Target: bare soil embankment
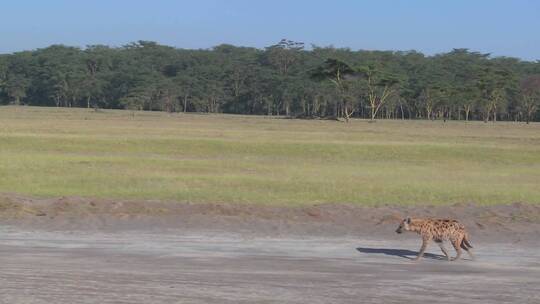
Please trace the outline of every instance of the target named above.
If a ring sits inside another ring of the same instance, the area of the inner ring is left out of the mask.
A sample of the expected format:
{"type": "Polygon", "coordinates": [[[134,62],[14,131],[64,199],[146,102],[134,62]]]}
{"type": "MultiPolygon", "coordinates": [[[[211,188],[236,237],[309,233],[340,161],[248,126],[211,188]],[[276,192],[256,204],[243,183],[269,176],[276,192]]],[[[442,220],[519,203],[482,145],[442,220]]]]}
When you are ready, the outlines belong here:
{"type": "Polygon", "coordinates": [[[138,230],[167,229],[207,230],[275,236],[284,235],[340,236],[349,235],[362,235],[385,236],[393,235],[394,229],[404,216],[421,217],[440,217],[457,219],[465,224],[473,236],[488,240],[537,241],[540,230],[540,205],[517,203],[507,205],[481,206],[473,204],[458,204],[447,206],[393,206],[365,207],[347,204],[325,204],[313,206],[293,207],[246,204],[194,204],[174,202],[100,199],[75,197],[68,197],[41,199],[15,194],[1,194],[0,199],[0,218],[4,224],[14,225],[23,227],[62,230],[82,229],[87,230],[117,230],[127,229],[138,230]]]}

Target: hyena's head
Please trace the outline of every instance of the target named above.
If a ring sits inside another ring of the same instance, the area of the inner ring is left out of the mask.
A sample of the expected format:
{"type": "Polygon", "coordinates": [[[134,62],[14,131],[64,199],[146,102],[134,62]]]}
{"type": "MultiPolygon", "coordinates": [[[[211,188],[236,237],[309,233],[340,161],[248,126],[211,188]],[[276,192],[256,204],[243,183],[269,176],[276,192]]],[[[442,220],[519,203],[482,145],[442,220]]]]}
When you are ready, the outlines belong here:
{"type": "Polygon", "coordinates": [[[412,218],[408,217],[404,219],[400,222],[400,224],[398,228],[397,227],[396,233],[400,234],[404,231],[410,231],[410,227],[411,219],[412,218]]]}

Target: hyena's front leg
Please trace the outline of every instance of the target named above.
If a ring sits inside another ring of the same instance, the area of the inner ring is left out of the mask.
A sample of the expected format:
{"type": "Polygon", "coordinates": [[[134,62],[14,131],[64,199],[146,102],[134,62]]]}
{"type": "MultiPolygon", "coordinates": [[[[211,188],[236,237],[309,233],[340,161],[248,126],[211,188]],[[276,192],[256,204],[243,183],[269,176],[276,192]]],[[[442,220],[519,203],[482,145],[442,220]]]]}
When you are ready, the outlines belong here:
{"type": "Polygon", "coordinates": [[[422,257],[423,257],[424,254],[428,244],[431,239],[430,237],[423,237],[422,240],[422,245],[417,257],[413,260],[417,261],[422,257]]]}
{"type": "Polygon", "coordinates": [[[450,260],[450,256],[444,245],[445,244],[441,241],[440,241],[438,242],[437,242],[441,250],[444,254],[446,257],[449,262],[450,260]]]}

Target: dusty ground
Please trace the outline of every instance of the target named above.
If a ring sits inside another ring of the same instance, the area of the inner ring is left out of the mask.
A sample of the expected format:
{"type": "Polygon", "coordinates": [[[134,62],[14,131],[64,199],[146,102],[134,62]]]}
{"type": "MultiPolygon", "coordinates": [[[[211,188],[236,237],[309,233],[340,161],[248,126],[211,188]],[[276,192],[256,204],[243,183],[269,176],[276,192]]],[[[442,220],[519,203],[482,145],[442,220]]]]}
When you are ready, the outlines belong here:
{"type": "Polygon", "coordinates": [[[124,202],[76,198],[65,198],[41,200],[4,193],[0,198],[0,303],[369,303],[438,302],[444,298],[444,303],[531,303],[540,301],[540,236],[540,207],[533,205],[520,204],[485,207],[462,205],[447,207],[393,207],[365,208],[343,205],[330,205],[294,208],[227,205],[193,205],[164,202],[124,202]],[[420,245],[416,235],[398,235],[394,233],[398,219],[406,214],[417,216],[442,216],[459,218],[470,228],[477,261],[449,262],[442,260],[437,245],[430,246],[427,258],[416,264],[410,260],[420,245]]]}
{"type": "Polygon", "coordinates": [[[373,240],[362,238],[290,238],[245,237],[217,232],[198,233],[174,230],[151,233],[133,231],[108,233],[22,231],[18,228],[2,227],[0,241],[0,303],[337,303],[435,303],[444,299],[444,303],[533,303],[540,300],[540,252],[532,247],[476,242],[478,261],[445,262],[440,260],[439,252],[432,245],[429,256],[417,264],[408,259],[415,254],[418,243],[413,237],[405,237],[400,240],[373,240]]]}

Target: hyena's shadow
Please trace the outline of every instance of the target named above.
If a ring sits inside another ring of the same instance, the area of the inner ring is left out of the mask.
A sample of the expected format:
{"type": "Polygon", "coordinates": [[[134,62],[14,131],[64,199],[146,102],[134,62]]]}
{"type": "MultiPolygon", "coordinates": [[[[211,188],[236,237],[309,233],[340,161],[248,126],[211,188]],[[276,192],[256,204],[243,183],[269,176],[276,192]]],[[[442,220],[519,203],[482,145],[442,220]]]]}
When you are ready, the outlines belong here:
{"type": "MultiPolygon", "coordinates": [[[[382,254],[386,255],[395,256],[407,259],[414,259],[418,254],[418,252],[409,250],[401,249],[377,248],[358,247],[356,250],[361,253],[370,254],[382,254]]],[[[436,260],[445,260],[446,258],[445,256],[437,254],[429,253],[426,252],[423,257],[436,260]]]]}

